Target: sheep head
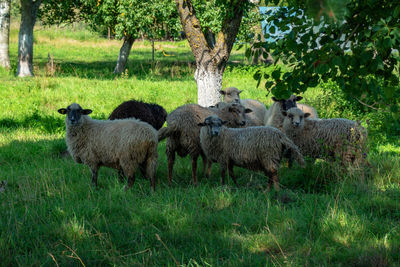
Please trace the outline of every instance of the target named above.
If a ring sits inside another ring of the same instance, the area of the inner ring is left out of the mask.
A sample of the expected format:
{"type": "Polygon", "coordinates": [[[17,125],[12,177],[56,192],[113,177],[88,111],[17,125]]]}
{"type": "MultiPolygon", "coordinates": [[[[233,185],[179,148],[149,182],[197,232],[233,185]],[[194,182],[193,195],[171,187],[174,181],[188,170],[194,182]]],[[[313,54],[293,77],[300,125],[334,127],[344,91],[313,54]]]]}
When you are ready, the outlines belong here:
{"type": "Polygon", "coordinates": [[[300,96],[291,95],[289,99],[277,99],[276,97],[272,97],[272,99],[274,102],[278,102],[280,104],[281,110],[286,111],[290,109],[290,108],[297,107],[296,101],[297,102],[304,98],[300,96]]]}
{"type": "Polygon", "coordinates": [[[286,130],[293,129],[302,129],[304,126],[304,119],[310,116],[310,113],[306,113],[304,114],[302,110],[296,107],[294,107],[286,111],[282,111],[282,115],[285,117],[283,123],[283,128],[286,130]]]}
{"type": "Polygon", "coordinates": [[[75,103],[73,103],[66,108],[62,108],[58,110],[59,113],[65,115],[67,115],[66,120],[67,125],[76,126],[80,125],[81,121],[82,115],[87,115],[93,112],[89,109],[82,109],[82,108],[79,104],[75,103]]]}
{"type": "Polygon", "coordinates": [[[223,94],[223,101],[227,103],[239,103],[240,101],[240,94],[242,91],[235,87],[229,87],[224,90],[221,90],[219,91],[222,96],[223,94]]]}
{"type": "Polygon", "coordinates": [[[240,104],[236,103],[230,103],[220,102],[216,104],[217,113],[219,117],[226,121],[227,121],[227,126],[235,128],[244,126],[246,122],[246,113],[250,113],[253,110],[246,108],[240,104]]]}
{"type": "Polygon", "coordinates": [[[207,127],[208,133],[211,137],[218,136],[220,132],[221,126],[227,123],[227,121],[223,121],[217,116],[210,116],[206,118],[203,123],[199,123],[198,126],[205,127],[207,127]]]}

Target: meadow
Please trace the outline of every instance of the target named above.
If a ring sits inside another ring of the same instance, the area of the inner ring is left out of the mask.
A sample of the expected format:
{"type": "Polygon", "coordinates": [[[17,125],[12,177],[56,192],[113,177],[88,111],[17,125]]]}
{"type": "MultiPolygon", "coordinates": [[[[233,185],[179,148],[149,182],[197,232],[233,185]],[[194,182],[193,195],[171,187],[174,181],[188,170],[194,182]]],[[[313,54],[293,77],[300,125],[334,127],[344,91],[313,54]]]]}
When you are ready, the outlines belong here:
{"type": "MultiPolygon", "coordinates": [[[[235,168],[240,187],[235,187],[231,180],[225,188],[220,185],[219,167],[214,164],[211,177],[207,179],[201,176],[197,188],[192,185],[190,159],[178,157],[175,164],[172,187],[168,187],[165,141],[159,144],[159,160],[156,191],[152,194],[148,180],[137,179],[132,189],[124,191],[124,184],[118,180],[116,171],[103,167],[99,173],[99,189],[91,186],[89,168],[73,162],[71,158],[62,156],[66,148],[64,117],[56,111],[74,102],[93,110],[91,118],[106,119],[113,109],[122,102],[133,98],[162,105],[169,113],[180,105],[196,102],[196,85],[192,75],[195,69],[194,60],[187,42],[156,42],[155,63],[151,62],[151,43],[139,40],[133,45],[126,73],[116,76],[112,74],[118,54],[121,42],[102,38],[82,27],[74,32],[71,27],[46,28],[39,25],[35,29],[34,53],[35,77],[23,79],[15,77],[18,40],[18,28],[14,25],[11,32],[10,45],[11,71],[0,70],[0,181],[7,181],[7,187],[0,194],[0,266],[91,266],[95,265],[116,266],[338,266],[395,266],[400,264],[400,139],[382,126],[382,114],[375,111],[361,112],[350,105],[332,84],[321,84],[315,88],[310,88],[304,96],[305,102],[316,107],[321,117],[341,117],[360,120],[369,130],[368,168],[346,172],[339,167],[319,160],[303,169],[297,166],[289,170],[284,163],[280,171],[281,192],[265,191],[267,182],[263,174],[235,168]],[[49,71],[46,64],[49,52],[54,57],[55,69],[49,71]]],[[[243,90],[242,97],[258,99],[268,105],[272,104],[271,97],[252,77],[257,68],[246,63],[243,50],[234,49],[224,76],[223,87],[235,86],[243,90]]]]}

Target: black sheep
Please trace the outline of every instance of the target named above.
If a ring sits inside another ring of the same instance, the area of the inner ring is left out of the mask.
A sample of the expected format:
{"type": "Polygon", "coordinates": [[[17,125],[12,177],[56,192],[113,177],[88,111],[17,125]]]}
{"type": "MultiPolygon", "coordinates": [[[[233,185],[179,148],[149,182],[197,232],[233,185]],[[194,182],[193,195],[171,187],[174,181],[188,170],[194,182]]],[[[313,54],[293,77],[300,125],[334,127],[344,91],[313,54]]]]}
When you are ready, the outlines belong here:
{"type": "Polygon", "coordinates": [[[122,103],[113,111],[109,117],[109,120],[121,119],[130,118],[134,118],[139,119],[150,124],[157,130],[161,128],[166,120],[167,114],[166,110],[161,106],[156,104],[150,103],[146,103],[139,101],[135,100],[131,100],[122,103]]]}

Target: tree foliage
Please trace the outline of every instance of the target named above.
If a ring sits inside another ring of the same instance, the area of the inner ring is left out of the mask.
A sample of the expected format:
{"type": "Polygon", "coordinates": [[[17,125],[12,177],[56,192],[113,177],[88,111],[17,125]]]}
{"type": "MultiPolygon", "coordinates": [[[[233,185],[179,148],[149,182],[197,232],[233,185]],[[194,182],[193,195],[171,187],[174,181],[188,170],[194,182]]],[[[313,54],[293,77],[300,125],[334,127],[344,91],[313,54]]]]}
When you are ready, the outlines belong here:
{"type": "Polygon", "coordinates": [[[147,1],[131,0],[68,0],[64,1],[47,1],[47,4],[43,5],[41,12],[41,19],[47,24],[51,24],[81,20],[87,22],[92,29],[104,35],[108,34],[109,28],[112,35],[121,40],[125,36],[129,36],[135,39],[143,36],[151,39],[178,38],[181,28],[178,15],[176,9],[175,2],[168,0],[151,0],[147,1]]]}
{"type": "MultiPolygon", "coordinates": [[[[399,107],[400,96],[399,77],[399,63],[400,59],[398,50],[400,43],[400,8],[399,1],[385,0],[372,0],[360,1],[354,0],[326,1],[307,0],[309,1],[289,0],[286,7],[280,8],[277,12],[269,14],[268,22],[273,22],[276,28],[272,27],[266,37],[271,37],[277,28],[281,31],[290,30],[283,38],[270,43],[263,43],[257,44],[271,51],[276,63],[278,59],[289,67],[289,71],[283,71],[278,64],[273,71],[271,76],[265,75],[269,79],[264,86],[277,97],[287,97],[292,93],[303,93],[310,87],[315,87],[320,82],[335,81],[348,97],[356,102],[372,108],[391,113],[394,119],[398,120],[400,116],[399,107]]],[[[256,78],[261,79],[263,73],[259,73],[256,78]]]]}

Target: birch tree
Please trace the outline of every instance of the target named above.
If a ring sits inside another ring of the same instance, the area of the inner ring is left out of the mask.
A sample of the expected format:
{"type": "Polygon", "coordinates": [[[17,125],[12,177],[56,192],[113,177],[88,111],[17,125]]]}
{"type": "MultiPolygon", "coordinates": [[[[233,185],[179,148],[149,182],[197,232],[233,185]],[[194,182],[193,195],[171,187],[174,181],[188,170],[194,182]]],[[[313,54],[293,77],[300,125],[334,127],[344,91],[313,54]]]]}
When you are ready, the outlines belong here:
{"type": "Polygon", "coordinates": [[[12,65],[10,64],[9,51],[9,41],[10,19],[10,0],[0,0],[0,66],[1,66],[8,69],[12,65]]]}

